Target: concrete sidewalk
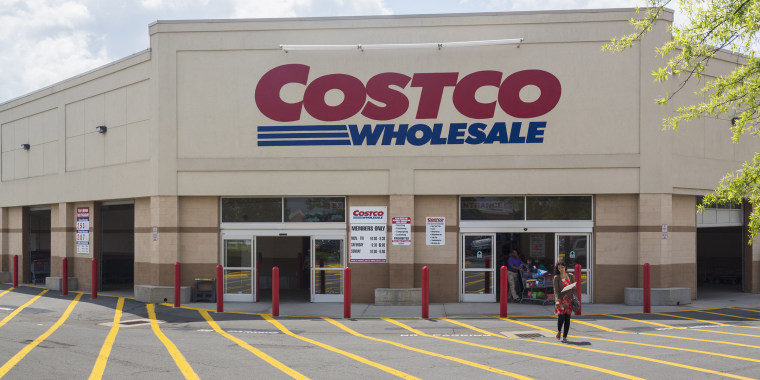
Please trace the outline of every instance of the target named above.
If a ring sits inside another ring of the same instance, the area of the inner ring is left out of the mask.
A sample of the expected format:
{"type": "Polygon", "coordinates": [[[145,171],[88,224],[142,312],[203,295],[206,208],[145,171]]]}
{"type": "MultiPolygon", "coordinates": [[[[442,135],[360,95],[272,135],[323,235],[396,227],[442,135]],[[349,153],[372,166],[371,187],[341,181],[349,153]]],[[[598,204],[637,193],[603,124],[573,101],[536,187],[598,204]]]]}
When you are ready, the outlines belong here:
{"type": "MultiPolygon", "coordinates": [[[[682,311],[723,307],[760,307],[760,294],[732,292],[702,292],[700,298],[687,305],[675,306],[652,306],[652,312],[682,311]]],[[[500,303],[438,303],[429,305],[429,318],[454,317],[498,317],[500,310],[500,303]]],[[[343,317],[343,303],[280,302],[280,316],[317,317],[343,317]]],[[[417,318],[421,317],[421,306],[381,306],[363,303],[354,303],[351,307],[351,317],[356,318],[376,318],[380,317],[417,318]]],[[[531,316],[553,316],[554,306],[526,302],[526,303],[508,303],[508,315],[524,317],[531,316]]],[[[642,313],[643,306],[629,306],[622,304],[582,304],[582,315],[588,315],[632,313],[642,313]]],[[[243,303],[225,302],[224,312],[235,312],[271,314],[272,306],[270,300],[256,303],[243,303]]],[[[216,311],[216,303],[190,303],[183,306],[216,311]]]]}

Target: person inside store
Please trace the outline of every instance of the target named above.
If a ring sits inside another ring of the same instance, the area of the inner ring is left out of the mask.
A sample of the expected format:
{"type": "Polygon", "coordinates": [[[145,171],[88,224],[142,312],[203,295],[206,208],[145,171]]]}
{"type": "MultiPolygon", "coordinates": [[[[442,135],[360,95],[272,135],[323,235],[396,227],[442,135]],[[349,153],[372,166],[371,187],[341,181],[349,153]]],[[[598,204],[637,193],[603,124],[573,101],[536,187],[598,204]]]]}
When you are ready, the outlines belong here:
{"type": "Polygon", "coordinates": [[[525,265],[519,257],[518,251],[515,249],[513,249],[509,256],[507,261],[508,273],[508,283],[511,301],[519,301],[520,297],[519,297],[517,289],[517,285],[519,282],[520,268],[525,265]]]}
{"type": "Polygon", "coordinates": [[[565,262],[561,260],[555,264],[555,269],[553,281],[553,289],[555,296],[555,309],[554,313],[558,319],[558,331],[556,335],[558,341],[562,335],[562,343],[568,343],[567,336],[569,331],[571,312],[572,312],[571,305],[571,292],[576,290],[570,289],[563,292],[562,289],[570,284],[574,283],[573,275],[567,272],[567,266],[565,262]]]}

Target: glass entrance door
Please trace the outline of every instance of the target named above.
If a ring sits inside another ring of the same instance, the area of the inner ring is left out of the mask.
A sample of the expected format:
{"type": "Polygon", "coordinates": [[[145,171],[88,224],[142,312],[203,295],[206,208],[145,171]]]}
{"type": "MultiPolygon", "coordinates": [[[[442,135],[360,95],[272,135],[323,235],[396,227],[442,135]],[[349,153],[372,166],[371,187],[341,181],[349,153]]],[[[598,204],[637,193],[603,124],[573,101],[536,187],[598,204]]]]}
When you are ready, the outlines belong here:
{"type": "Polygon", "coordinates": [[[472,235],[462,235],[462,252],[460,269],[460,294],[463,302],[496,302],[495,279],[495,261],[494,252],[495,234],[474,234],[472,235]]]}
{"type": "Polygon", "coordinates": [[[224,301],[241,302],[253,302],[255,295],[254,278],[256,261],[254,256],[255,248],[255,238],[251,235],[245,234],[223,233],[222,253],[224,301]]]}
{"type": "Polygon", "coordinates": [[[311,263],[311,298],[312,302],[343,302],[343,277],[345,265],[345,237],[313,237],[310,259],[311,263]]]}
{"type": "Polygon", "coordinates": [[[591,257],[590,234],[558,234],[556,236],[556,260],[565,260],[569,273],[575,274],[575,264],[581,264],[581,270],[582,300],[584,303],[592,301],[590,295],[591,288],[592,274],[590,269],[592,264],[591,257]]]}

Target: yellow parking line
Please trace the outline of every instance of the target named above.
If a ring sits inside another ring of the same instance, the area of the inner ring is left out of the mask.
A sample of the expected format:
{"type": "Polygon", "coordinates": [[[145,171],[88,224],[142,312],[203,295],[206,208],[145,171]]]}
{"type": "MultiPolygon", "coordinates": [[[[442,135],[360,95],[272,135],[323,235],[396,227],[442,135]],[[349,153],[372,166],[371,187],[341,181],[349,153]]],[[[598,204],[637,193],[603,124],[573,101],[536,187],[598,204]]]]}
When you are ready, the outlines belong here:
{"type": "MultiPolygon", "coordinates": [[[[705,332],[718,334],[733,335],[743,336],[760,337],[760,336],[737,333],[722,331],[711,330],[680,327],[669,325],[643,320],[625,317],[617,315],[605,314],[605,316],[608,316],[621,319],[634,321],[636,322],[658,326],[671,329],[684,330],[705,332]]],[[[673,317],[684,318],[672,315],[667,315],[673,317]]],[[[731,326],[730,324],[725,326],[731,326]]],[[[652,313],[655,314],[660,314],[658,313],[652,313]]]]}
{"type": "Polygon", "coordinates": [[[477,363],[471,361],[437,353],[409,346],[399,343],[365,335],[358,332],[330,318],[322,317],[327,321],[347,332],[355,336],[371,340],[385,343],[393,345],[397,347],[428,355],[452,361],[488,371],[521,379],[533,379],[528,377],[477,363]]]}
{"type": "Polygon", "coordinates": [[[360,356],[350,353],[328,345],[293,333],[278,321],[268,315],[262,315],[262,317],[275,326],[284,333],[290,336],[298,339],[318,346],[333,352],[343,355],[360,362],[399,377],[406,379],[419,379],[413,376],[386,366],[369,360],[360,356]]]}
{"type": "MultiPolygon", "coordinates": [[[[734,315],[718,313],[714,312],[702,311],[700,312],[707,313],[721,316],[725,316],[740,319],[751,320],[760,321],[760,319],[756,318],[746,317],[734,315]]],[[[748,327],[757,328],[759,327],[747,326],[733,326],[736,327],[748,327]]]]}
{"type": "MultiPolygon", "coordinates": [[[[599,350],[576,346],[571,346],[565,345],[563,346],[574,348],[580,350],[607,354],[617,356],[627,357],[647,361],[658,363],[701,372],[714,374],[721,376],[742,379],[752,379],[745,377],[708,369],[672,362],[646,357],[635,355],[599,350]]],[[[552,331],[547,329],[512,319],[499,318],[503,320],[546,331],[552,331]]],[[[539,343],[557,345],[562,345],[564,344],[536,341],[533,342],[539,343]]]]}
{"type": "MultiPolygon", "coordinates": [[[[703,339],[686,337],[674,336],[670,335],[649,333],[641,332],[630,332],[618,330],[611,329],[603,326],[579,320],[574,320],[573,323],[578,323],[596,328],[604,331],[623,334],[641,335],[670,338],[674,339],[695,341],[719,344],[741,346],[739,347],[744,347],[760,349],[760,346],[731,342],[703,339]]],[[[589,338],[592,339],[602,339],[600,338],[589,338]]]]}
{"type": "Polygon", "coordinates": [[[156,320],[155,305],[153,304],[146,304],[146,306],[152,329],[155,334],[165,346],[180,370],[186,379],[200,379],[178,349],[161,331],[156,320]]]}
{"type": "Polygon", "coordinates": [[[749,309],[736,307],[728,307],[728,309],[733,309],[740,310],[749,311],[757,313],[760,313],[760,310],[749,309]]]}
{"type": "Polygon", "coordinates": [[[0,292],[0,297],[1,297],[13,290],[12,286],[11,288],[10,288],[6,290],[1,293],[0,292]]]}
{"type": "Polygon", "coordinates": [[[249,351],[276,368],[290,376],[297,379],[309,379],[306,376],[292,369],[273,358],[267,354],[252,346],[246,342],[229,334],[221,329],[219,325],[215,322],[208,312],[204,310],[199,310],[199,312],[209,324],[213,330],[230,340],[236,343],[241,347],[249,351]]]}
{"type": "MultiPolygon", "coordinates": [[[[0,369],[0,379],[4,376],[33,349],[46,339],[62,325],[66,321],[81,297],[79,294],[75,299],[71,301],[69,305],[63,314],[56,323],[51,326],[48,330],[26,346],[3,365],[0,369]]],[[[43,291],[40,295],[44,294],[43,291]]]]}
{"type": "Polygon", "coordinates": [[[37,300],[49,290],[44,290],[36,296],[34,297],[29,301],[23,304],[23,305],[19,307],[7,316],[1,321],[0,322],[0,328],[4,325],[24,309],[33,303],[37,300]]]}
{"type": "MultiPolygon", "coordinates": [[[[660,345],[637,342],[619,340],[587,336],[571,335],[571,337],[584,339],[604,341],[618,343],[642,346],[665,349],[703,354],[707,355],[724,357],[732,359],[756,362],[760,363],[760,359],[756,359],[719,353],[692,349],[660,345]]],[[[601,329],[608,332],[637,335],[636,333],[612,330],[605,327],[579,320],[574,320],[573,323],[577,323],[601,329]]],[[[541,327],[527,324],[524,325],[535,327],[534,328],[551,332],[552,331],[541,327]]],[[[651,335],[645,333],[643,335],[651,335]]]]}
{"type": "Polygon", "coordinates": [[[101,379],[104,373],[109,356],[114,342],[119,329],[120,320],[122,315],[122,311],[125,300],[125,297],[119,297],[117,303],[112,327],[111,328],[101,349],[89,378],[91,380],[101,379]]]}
{"type": "MultiPolygon", "coordinates": [[[[705,323],[722,326],[726,327],[745,328],[743,327],[750,328],[760,328],[760,327],[748,326],[739,326],[721,323],[719,322],[710,321],[699,319],[682,316],[663,313],[652,313],[655,314],[665,316],[673,317],[682,319],[698,321],[698,322],[705,323]]],[[[760,337],[760,335],[745,334],[724,332],[720,332],[716,331],[718,333],[746,336],[755,337],[760,337]]],[[[711,330],[706,330],[709,331],[711,330]]]]}
{"type": "MultiPolygon", "coordinates": [[[[560,363],[600,372],[611,375],[629,379],[641,379],[641,378],[626,374],[590,365],[564,360],[554,357],[550,357],[534,354],[506,349],[464,341],[446,337],[441,337],[428,334],[397,321],[386,318],[381,319],[401,327],[418,335],[433,338],[444,340],[467,345],[497,351],[549,361],[555,363],[560,363]]],[[[460,322],[451,320],[447,318],[442,319],[455,324],[460,324],[463,326],[469,326],[460,322]]],[[[479,331],[492,336],[499,336],[486,331],[473,328],[474,330],[479,331]]]]}

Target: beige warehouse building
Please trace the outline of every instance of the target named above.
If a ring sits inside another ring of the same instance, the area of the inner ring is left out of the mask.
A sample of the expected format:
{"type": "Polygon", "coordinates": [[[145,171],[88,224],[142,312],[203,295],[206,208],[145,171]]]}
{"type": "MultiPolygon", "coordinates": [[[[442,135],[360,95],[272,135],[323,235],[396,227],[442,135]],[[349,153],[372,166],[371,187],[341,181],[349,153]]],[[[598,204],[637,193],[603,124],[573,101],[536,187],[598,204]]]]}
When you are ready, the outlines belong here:
{"type": "MultiPolygon", "coordinates": [[[[625,287],[641,287],[641,264],[651,263],[653,288],[689,288],[694,299],[702,285],[725,286],[737,291],[760,292],[760,251],[746,243],[744,228],[749,209],[739,204],[696,214],[697,198],[711,190],[722,176],[753,156],[758,142],[730,143],[729,120],[700,120],[675,131],[662,131],[662,117],[694,98],[680,96],[668,107],[656,106],[653,99],[676,88],[654,83],[650,72],[661,64],[653,50],[670,37],[664,26],[673,20],[669,11],[645,40],[623,54],[602,53],[601,46],[611,39],[631,32],[632,9],[442,15],[235,20],[158,21],[150,26],[150,49],[1,105],[0,272],[10,272],[13,254],[19,256],[21,281],[38,283],[61,276],[64,256],[80,289],[90,290],[91,260],[97,258],[101,290],[172,285],[174,262],[182,263],[182,285],[193,286],[196,278],[213,277],[218,263],[225,268],[225,301],[253,302],[270,294],[272,266],[279,266],[283,291],[293,298],[316,302],[342,300],[342,267],[351,266],[353,302],[376,302],[376,290],[420,288],[422,266],[430,267],[431,302],[496,302],[499,272],[511,250],[550,268],[557,258],[582,265],[584,302],[623,303],[625,287]]],[[[712,62],[708,75],[725,74],[737,65],[737,56],[722,52],[712,62]]],[[[692,82],[681,94],[691,93],[697,86],[692,82]]]]}

